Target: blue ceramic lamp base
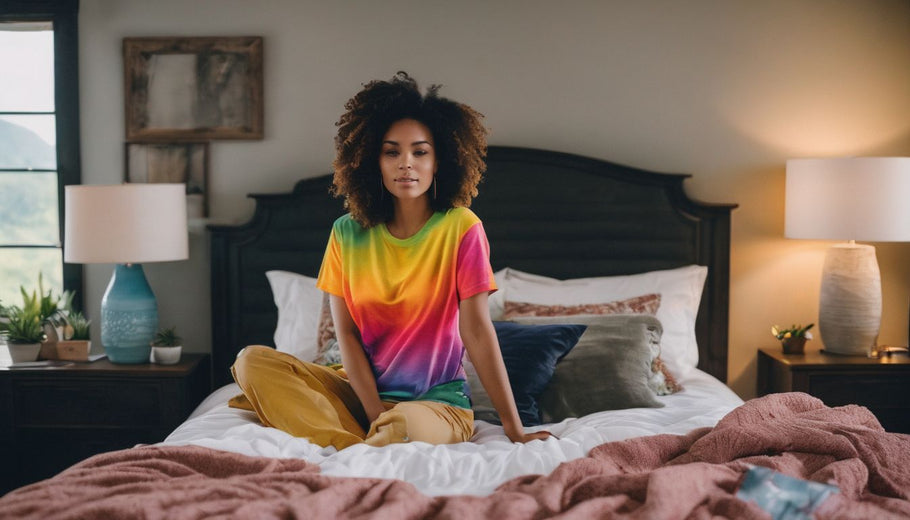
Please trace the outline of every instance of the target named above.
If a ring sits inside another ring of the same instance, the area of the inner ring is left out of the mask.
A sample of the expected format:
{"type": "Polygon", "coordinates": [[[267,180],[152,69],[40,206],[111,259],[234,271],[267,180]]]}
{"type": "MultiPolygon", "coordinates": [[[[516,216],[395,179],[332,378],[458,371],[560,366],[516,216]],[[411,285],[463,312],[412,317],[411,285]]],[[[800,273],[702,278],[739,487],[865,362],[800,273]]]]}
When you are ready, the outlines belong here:
{"type": "Polygon", "coordinates": [[[158,316],[156,299],[146,278],[141,264],[117,264],[101,303],[101,341],[108,358],[112,363],[127,364],[148,363],[151,349],[150,344],[158,327],[158,316]]]}

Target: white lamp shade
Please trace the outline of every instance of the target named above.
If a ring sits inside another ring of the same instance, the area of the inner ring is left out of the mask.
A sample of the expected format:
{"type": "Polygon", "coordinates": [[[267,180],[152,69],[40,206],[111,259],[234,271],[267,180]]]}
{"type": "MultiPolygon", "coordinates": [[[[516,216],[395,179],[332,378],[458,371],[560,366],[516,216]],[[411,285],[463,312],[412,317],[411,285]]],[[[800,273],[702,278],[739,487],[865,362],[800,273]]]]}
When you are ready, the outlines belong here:
{"type": "Polygon", "coordinates": [[[65,187],[65,228],[64,261],[72,263],[142,263],[188,259],[188,240],[185,184],[150,183],[146,184],[96,185],[71,185],[65,187]]]}
{"type": "Polygon", "coordinates": [[[857,240],[874,242],[897,241],[910,241],[910,157],[866,157],[855,158],[791,159],[787,161],[785,236],[789,238],[810,239],[857,240]]]}

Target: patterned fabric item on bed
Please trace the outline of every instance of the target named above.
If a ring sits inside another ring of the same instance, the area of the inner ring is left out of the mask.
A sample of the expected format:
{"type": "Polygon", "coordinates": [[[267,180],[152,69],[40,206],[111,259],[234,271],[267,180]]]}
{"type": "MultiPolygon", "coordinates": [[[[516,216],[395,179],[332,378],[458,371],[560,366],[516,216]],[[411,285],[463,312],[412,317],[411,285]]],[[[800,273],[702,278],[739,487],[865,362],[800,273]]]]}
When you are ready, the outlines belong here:
{"type": "Polygon", "coordinates": [[[330,302],[328,293],[323,293],[321,308],[317,328],[317,354],[314,363],[326,365],[341,361],[334,361],[338,348],[334,325],[331,313],[330,302]]]}
{"type": "Polygon", "coordinates": [[[651,361],[659,344],[662,332],[661,324],[655,317],[646,315],[580,315],[574,316],[516,318],[515,322],[538,325],[564,323],[583,324],[589,326],[574,348],[557,365],[550,383],[538,400],[544,423],[558,422],[570,417],[581,417],[598,411],[642,407],[664,407],[656,398],[650,384],[652,378],[651,361]]]}
{"type": "MultiPolygon", "coordinates": [[[[656,315],[661,299],[660,294],[648,294],[641,296],[618,301],[598,304],[586,304],[570,306],[558,305],[543,305],[518,302],[505,301],[504,306],[505,310],[504,319],[509,320],[520,317],[566,316],[585,315],[636,314],[656,315]]],[[[657,395],[668,395],[682,390],[676,379],[661,358],[659,343],[652,351],[651,365],[652,375],[648,383],[657,395]]]]}
{"type": "Polygon", "coordinates": [[[503,319],[507,321],[517,317],[528,316],[602,315],[609,314],[642,314],[655,315],[660,306],[661,294],[647,294],[644,295],[617,301],[602,303],[592,303],[576,305],[546,305],[505,300],[504,305],[504,312],[503,319]]]}

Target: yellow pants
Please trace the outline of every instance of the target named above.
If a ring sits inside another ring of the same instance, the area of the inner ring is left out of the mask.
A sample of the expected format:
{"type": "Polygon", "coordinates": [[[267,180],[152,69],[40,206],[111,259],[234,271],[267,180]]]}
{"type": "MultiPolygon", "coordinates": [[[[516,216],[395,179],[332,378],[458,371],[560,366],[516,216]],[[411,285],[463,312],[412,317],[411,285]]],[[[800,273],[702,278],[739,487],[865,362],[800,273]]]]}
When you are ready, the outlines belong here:
{"type": "Polygon", "coordinates": [[[354,444],[364,442],[374,446],[413,441],[420,441],[435,444],[444,444],[468,441],[473,434],[473,411],[433,401],[383,402],[387,409],[372,424],[368,423],[363,407],[343,371],[302,361],[291,355],[265,346],[255,345],[247,347],[240,352],[231,370],[235,380],[244,393],[230,400],[230,406],[254,411],[263,425],[274,427],[296,436],[305,438],[321,446],[333,446],[340,450],[354,444]]]}

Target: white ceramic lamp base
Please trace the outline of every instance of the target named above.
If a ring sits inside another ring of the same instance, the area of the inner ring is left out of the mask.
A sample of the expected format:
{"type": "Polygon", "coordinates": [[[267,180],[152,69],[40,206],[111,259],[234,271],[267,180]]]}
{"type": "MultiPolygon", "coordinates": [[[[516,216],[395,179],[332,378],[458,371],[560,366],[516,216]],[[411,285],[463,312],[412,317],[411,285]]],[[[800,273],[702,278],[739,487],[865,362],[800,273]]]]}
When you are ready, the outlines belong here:
{"type": "Polygon", "coordinates": [[[819,331],[826,352],[847,355],[869,355],[877,341],[880,329],[882,310],[881,279],[874,246],[851,244],[832,245],[826,256],[822,276],[819,310],[819,331]]]}

